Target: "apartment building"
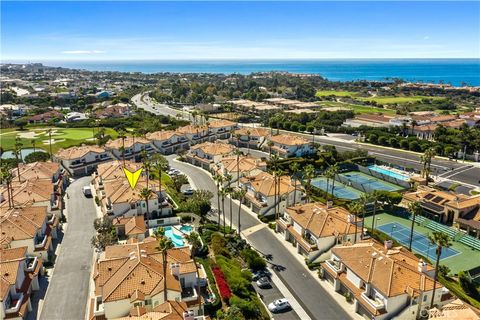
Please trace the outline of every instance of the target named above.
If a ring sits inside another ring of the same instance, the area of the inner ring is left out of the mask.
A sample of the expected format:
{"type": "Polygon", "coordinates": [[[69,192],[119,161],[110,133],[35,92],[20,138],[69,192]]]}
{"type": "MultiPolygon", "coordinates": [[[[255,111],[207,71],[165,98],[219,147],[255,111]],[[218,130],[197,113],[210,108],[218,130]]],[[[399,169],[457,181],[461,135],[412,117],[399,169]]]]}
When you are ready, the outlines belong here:
{"type": "Polygon", "coordinates": [[[230,132],[237,128],[237,124],[234,122],[227,120],[213,120],[215,121],[211,121],[208,125],[208,128],[215,134],[217,139],[227,139],[231,136],[230,132]]]}
{"type": "Polygon", "coordinates": [[[184,150],[188,150],[189,146],[189,141],[186,136],[180,134],[176,131],[170,130],[165,131],[157,131],[152,133],[148,133],[146,137],[150,140],[161,153],[166,155],[178,152],[184,150]]]}
{"type": "MultiPolygon", "coordinates": [[[[321,273],[323,278],[330,283],[335,291],[348,297],[353,304],[357,313],[369,319],[390,319],[394,317],[414,319],[421,314],[428,312],[433,291],[433,280],[434,268],[417,257],[403,247],[391,247],[391,242],[386,242],[384,246],[374,240],[351,245],[339,246],[332,248],[330,258],[321,264],[321,273]]],[[[434,303],[439,306],[448,303],[453,297],[441,284],[437,283],[434,299],[434,303]]]]}
{"type": "Polygon", "coordinates": [[[202,315],[203,311],[201,295],[201,290],[208,284],[203,268],[192,259],[190,249],[186,247],[169,249],[166,253],[166,264],[164,264],[162,252],[158,248],[158,243],[156,239],[150,237],[141,242],[130,241],[124,245],[108,246],[106,249],[94,263],[93,270],[93,279],[94,295],[91,299],[90,308],[91,319],[112,319],[126,317],[132,314],[151,312],[168,302],[175,301],[184,303],[193,315],[202,315]]]}
{"type": "Polygon", "coordinates": [[[100,147],[87,145],[83,145],[78,147],[73,147],[66,149],[60,149],[54,156],[54,160],[60,163],[65,170],[72,176],[82,176],[87,175],[94,171],[98,164],[112,159],[109,154],[105,149],[100,147]]]}
{"type": "Polygon", "coordinates": [[[206,142],[192,146],[186,156],[187,161],[193,165],[201,167],[206,170],[210,170],[213,164],[218,162],[224,157],[232,154],[235,149],[232,145],[219,142],[206,142]]]}
{"type": "Polygon", "coordinates": [[[13,181],[25,182],[29,180],[34,180],[38,179],[51,181],[54,186],[55,192],[62,193],[66,187],[68,183],[68,179],[64,179],[64,171],[59,163],[51,162],[35,162],[31,163],[20,163],[18,168],[12,168],[11,171],[13,177],[13,181]],[[18,171],[20,174],[20,178],[18,178],[18,171]]]}
{"type": "Polygon", "coordinates": [[[2,231],[0,238],[0,248],[16,248],[23,247],[27,248],[27,253],[32,256],[38,257],[45,261],[51,261],[54,257],[52,240],[57,238],[57,229],[59,221],[55,215],[48,216],[47,211],[47,207],[43,206],[31,206],[27,207],[7,209],[0,212],[0,228],[2,231]]]}
{"type": "Polygon", "coordinates": [[[270,130],[259,128],[253,128],[243,127],[234,131],[232,136],[230,139],[231,143],[238,147],[248,147],[254,149],[260,149],[270,134],[270,130]]]}
{"type": "Polygon", "coordinates": [[[246,190],[244,201],[244,204],[250,208],[254,212],[261,216],[263,216],[275,214],[275,207],[278,208],[277,212],[283,212],[285,208],[293,205],[296,203],[303,203],[305,200],[305,194],[299,182],[295,182],[288,176],[276,177],[266,172],[262,172],[256,175],[240,178],[239,188],[246,190]],[[274,183],[276,179],[278,183],[274,183]]]}
{"type": "MultiPolygon", "coordinates": [[[[131,172],[135,172],[142,168],[142,163],[139,163],[127,160],[124,162],[120,160],[114,160],[112,161],[106,162],[98,165],[97,169],[93,172],[92,177],[92,185],[94,190],[94,194],[101,200],[104,196],[104,183],[108,181],[114,181],[118,180],[125,179],[125,174],[122,168],[125,168],[131,172]]],[[[145,176],[144,171],[141,175],[145,176]]]]}
{"type": "Polygon", "coordinates": [[[256,175],[266,170],[267,165],[266,162],[259,159],[248,156],[240,155],[242,156],[228,156],[219,160],[214,166],[214,171],[219,174],[225,177],[229,175],[232,179],[231,182],[234,183],[238,181],[243,177],[256,175]]]}
{"type": "Polygon", "coordinates": [[[300,204],[287,208],[277,221],[276,227],[276,231],[282,234],[285,240],[295,244],[297,251],[310,261],[317,259],[322,254],[326,252],[336,245],[344,243],[352,243],[360,241],[361,234],[362,218],[357,218],[357,224],[355,229],[355,217],[347,210],[342,207],[330,207],[320,202],[300,204]]]}
{"type": "Polygon", "coordinates": [[[135,239],[138,241],[143,241],[147,233],[147,229],[145,223],[144,217],[141,214],[140,216],[124,217],[117,217],[113,218],[112,223],[120,240],[123,239],[129,240],[130,239],[135,239]]]}
{"type": "Polygon", "coordinates": [[[109,140],[105,146],[106,150],[110,151],[117,159],[121,159],[139,161],[141,156],[142,151],[148,153],[146,154],[151,154],[155,152],[155,150],[152,146],[150,141],[144,138],[138,137],[127,137],[123,139],[119,138],[114,140],[109,140]]]}
{"type": "Polygon", "coordinates": [[[315,152],[311,142],[304,138],[299,136],[287,134],[279,134],[268,137],[268,141],[272,141],[273,145],[271,147],[264,144],[263,149],[269,151],[278,155],[285,158],[290,157],[300,157],[311,154],[315,152]]]}
{"type": "Polygon", "coordinates": [[[0,268],[1,272],[0,279],[0,319],[25,319],[32,308],[30,297],[33,291],[39,291],[39,278],[42,273],[42,259],[35,257],[29,257],[26,247],[17,247],[19,248],[0,249],[0,268]]]}
{"type": "Polygon", "coordinates": [[[216,138],[216,136],[210,128],[205,125],[187,125],[177,129],[176,132],[181,136],[186,137],[189,141],[190,145],[194,145],[208,141],[213,142],[216,138]]]}

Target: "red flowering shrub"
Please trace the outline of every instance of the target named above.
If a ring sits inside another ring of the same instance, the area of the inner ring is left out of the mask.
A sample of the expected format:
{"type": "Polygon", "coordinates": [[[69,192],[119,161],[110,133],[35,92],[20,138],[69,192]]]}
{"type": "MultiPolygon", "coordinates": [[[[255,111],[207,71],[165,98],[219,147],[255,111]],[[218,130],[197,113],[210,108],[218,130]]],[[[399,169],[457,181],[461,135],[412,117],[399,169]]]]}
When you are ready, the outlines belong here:
{"type": "Polygon", "coordinates": [[[217,266],[216,266],[212,268],[212,271],[214,275],[221,297],[224,301],[228,301],[232,295],[232,293],[223,273],[221,269],[217,266]]]}

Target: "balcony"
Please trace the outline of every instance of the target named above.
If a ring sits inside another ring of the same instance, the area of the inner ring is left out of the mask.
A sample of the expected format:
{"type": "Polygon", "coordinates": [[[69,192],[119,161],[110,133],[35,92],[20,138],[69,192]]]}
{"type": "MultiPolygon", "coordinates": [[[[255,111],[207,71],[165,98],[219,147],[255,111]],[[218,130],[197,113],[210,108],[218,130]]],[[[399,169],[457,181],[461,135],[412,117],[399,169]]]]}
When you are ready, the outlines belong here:
{"type": "Polygon", "coordinates": [[[338,273],[342,272],[342,268],[341,263],[340,261],[334,260],[328,259],[330,260],[326,260],[326,263],[328,267],[336,273],[338,273]]]}
{"type": "Polygon", "coordinates": [[[198,295],[195,288],[193,287],[185,287],[187,288],[182,288],[182,290],[181,297],[183,302],[194,301],[198,299],[198,295]]]}
{"type": "Polygon", "coordinates": [[[5,308],[6,308],[5,313],[6,314],[13,314],[18,313],[23,302],[24,297],[23,293],[19,293],[11,295],[9,300],[7,300],[5,308]]]}
{"type": "Polygon", "coordinates": [[[53,213],[51,217],[47,222],[47,224],[52,225],[56,222],[55,221],[56,217],[53,213]]]}
{"type": "Polygon", "coordinates": [[[45,247],[47,240],[48,237],[47,234],[42,235],[38,236],[35,237],[34,242],[35,243],[34,246],[35,249],[41,249],[45,247]]]}
{"type": "Polygon", "coordinates": [[[101,316],[105,314],[104,305],[103,306],[102,296],[96,296],[94,300],[94,307],[93,314],[96,316],[101,316]]]}
{"type": "Polygon", "coordinates": [[[26,265],[25,266],[26,272],[34,272],[34,271],[36,267],[38,262],[38,258],[36,257],[28,257],[25,262],[26,265]]]}
{"type": "Polygon", "coordinates": [[[380,310],[385,308],[385,304],[384,304],[383,300],[376,297],[373,297],[365,292],[364,291],[361,295],[362,298],[372,307],[377,310],[380,310]]]}

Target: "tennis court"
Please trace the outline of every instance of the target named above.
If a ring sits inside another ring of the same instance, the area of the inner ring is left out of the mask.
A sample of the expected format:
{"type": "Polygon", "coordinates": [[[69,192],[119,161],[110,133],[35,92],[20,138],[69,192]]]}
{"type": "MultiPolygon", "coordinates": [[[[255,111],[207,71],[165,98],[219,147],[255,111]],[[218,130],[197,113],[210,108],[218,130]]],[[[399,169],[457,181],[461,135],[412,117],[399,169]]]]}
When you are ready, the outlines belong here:
{"type": "Polygon", "coordinates": [[[358,171],[352,171],[348,172],[339,174],[340,180],[345,184],[367,193],[371,192],[375,190],[394,191],[398,191],[403,189],[403,187],[387,182],[377,178],[358,171]]]}
{"type": "MultiPolygon", "coordinates": [[[[403,245],[408,247],[409,243],[410,235],[410,229],[398,223],[388,223],[375,228],[388,235],[389,235],[403,245]]],[[[436,247],[430,244],[428,237],[422,234],[418,233],[414,231],[412,245],[412,249],[423,256],[428,258],[432,261],[436,261],[436,247]]],[[[460,252],[452,248],[442,248],[441,260],[460,254],[460,252]]]]}
{"type": "MultiPolygon", "coordinates": [[[[353,200],[360,198],[363,193],[353,188],[347,186],[335,180],[333,191],[333,195],[338,198],[353,200]]],[[[311,184],[316,187],[325,191],[327,191],[327,179],[324,177],[320,177],[312,179],[311,184]]],[[[332,193],[332,179],[330,179],[328,186],[328,192],[332,193]]]]}

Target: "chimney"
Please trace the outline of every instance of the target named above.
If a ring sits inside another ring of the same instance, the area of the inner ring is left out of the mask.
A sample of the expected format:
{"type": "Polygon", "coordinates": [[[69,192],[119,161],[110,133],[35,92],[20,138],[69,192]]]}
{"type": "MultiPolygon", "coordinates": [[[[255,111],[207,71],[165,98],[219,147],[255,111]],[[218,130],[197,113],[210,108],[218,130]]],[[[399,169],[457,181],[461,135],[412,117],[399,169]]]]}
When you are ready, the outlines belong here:
{"type": "Polygon", "coordinates": [[[392,248],[393,242],[392,240],[385,240],[384,242],[384,246],[385,250],[388,250],[392,248]]]}
{"type": "Polygon", "coordinates": [[[326,203],[327,207],[327,209],[329,209],[333,207],[333,201],[327,201],[327,205],[326,203]]]}
{"type": "Polygon", "coordinates": [[[187,310],[189,311],[184,311],[183,314],[183,319],[186,320],[195,320],[195,316],[193,310],[187,310]]]}
{"type": "Polygon", "coordinates": [[[427,271],[427,263],[421,259],[420,259],[418,263],[418,271],[424,273],[428,272],[427,271]]]}
{"type": "Polygon", "coordinates": [[[180,264],[178,263],[171,263],[170,268],[171,266],[171,274],[174,276],[178,276],[179,274],[180,268],[180,264]]]}

